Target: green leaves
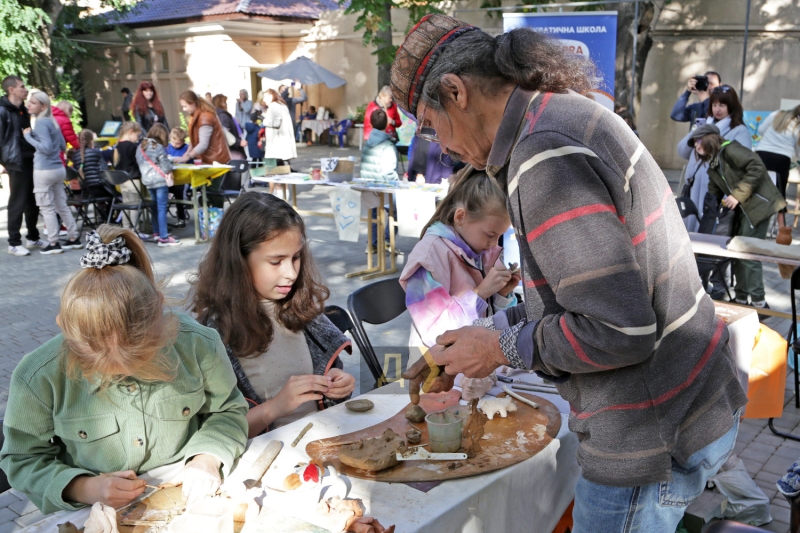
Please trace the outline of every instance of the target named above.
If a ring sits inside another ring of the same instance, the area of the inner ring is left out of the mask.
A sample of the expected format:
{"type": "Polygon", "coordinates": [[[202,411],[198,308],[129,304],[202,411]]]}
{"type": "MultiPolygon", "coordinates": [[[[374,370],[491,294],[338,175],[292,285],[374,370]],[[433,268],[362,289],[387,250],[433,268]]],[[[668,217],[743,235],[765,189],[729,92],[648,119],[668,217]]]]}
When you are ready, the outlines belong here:
{"type": "Polygon", "coordinates": [[[10,75],[26,75],[37,55],[45,49],[46,45],[39,32],[40,27],[50,23],[50,19],[41,8],[24,6],[20,5],[16,0],[5,0],[0,2],[0,79],[10,75]]]}

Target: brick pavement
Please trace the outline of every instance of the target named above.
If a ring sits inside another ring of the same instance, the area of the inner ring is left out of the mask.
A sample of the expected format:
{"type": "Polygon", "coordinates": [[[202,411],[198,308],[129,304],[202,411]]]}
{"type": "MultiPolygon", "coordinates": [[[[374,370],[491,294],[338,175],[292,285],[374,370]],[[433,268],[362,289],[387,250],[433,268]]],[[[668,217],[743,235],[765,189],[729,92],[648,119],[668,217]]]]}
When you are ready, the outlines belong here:
{"type": "MultiPolygon", "coordinates": [[[[5,253],[6,223],[7,179],[3,176],[4,189],[0,189],[0,343],[0,417],[5,410],[11,372],[22,357],[59,332],[55,322],[60,292],[72,273],[76,270],[79,253],[70,251],[54,256],[43,256],[35,252],[30,257],[16,258],[5,253]]],[[[765,420],[744,420],[741,426],[735,450],[756,482],[770,499],[773,522],[763,527],[767,530],[782,533],[788,533],[789,513],[788,503],[777,493],[775,482],[791,463],[800,456],[800,442],[785,440],[772,434],[765,420]]],[[[347,295],[362,285],[362,281],[344,278],[344,273],[363,268],[365,239],[363,235],[359,243],[345,243],[337,241],[330,218],[310,217],[307,222],[312,251],[331,290],[331,303],[345,307],[347,295]]],[[[170,277],[170,295],[179,299],[184,297],[188,288],[187,276],[192,273],[208,246],[192,244],[192,228],[174,232],[185,244],[172,248],[149,247],[158,275],[170,277]]],[[[16,532],[39,519],[39,511],[20,493],[12,489],[0,495],[0,533],[16,532]]],[[[765,282],[768,302],[776,310],[789,311],[788,281],[780,279],[776,268],[765,264],[765,282]]],[[[368,330],[373,343],[383,345],[406,344],[409,321],[405,314],[388,327],[376,327],[368,330]]],[[[800,436],[800,410],[794,408],[792,382],[787,378],[786,405],[783,417],[775,422],[776,427],[800,436]]],[[[316,189],[300,196],[301,207],[327,212],[330,208],[325,190],[316,189]]],[[[307,165],[312,157],[356,155],[357,151],[315,147],[309,150],[304,147],[300,152],[299,166],[307,165]]],[[[789,321],[769,318],[765,323],[785,336],[789,326],[789,321]]],[[[359,358],[356,354],[344,358],[347,370],[359,376],[359,358]]],[[[414,246],[415,239],[398,238],[398,249],[407,252],[414,246]]],[[[677,175],[668,172],[669,179],[676,185],[677,175]]],[[[402,255],[397,262],[402,269],[402,255]]]]}

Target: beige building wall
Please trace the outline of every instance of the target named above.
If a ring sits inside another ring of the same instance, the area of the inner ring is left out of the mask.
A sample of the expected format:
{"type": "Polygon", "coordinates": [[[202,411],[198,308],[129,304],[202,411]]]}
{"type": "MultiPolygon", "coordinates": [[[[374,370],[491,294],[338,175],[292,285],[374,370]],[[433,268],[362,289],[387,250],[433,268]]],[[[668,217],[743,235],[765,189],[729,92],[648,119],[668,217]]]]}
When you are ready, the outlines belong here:
{"type": "MultiPolygon", "coordinates": [[[[689,124],[671,121],[669,114],[679,95],[684,91],[687,79],[710,70],[719,71],[724,83],[730,84],[738,93],[740,89],[746,0],[677,0],[666,5],[653,34],[654,44],[648,56],[643,79],[641,105],[637,118],[637,126],[642,140],[661,166],[666,169],[680,169],[685,162],[676,153],[677,142],[688,132],[689,124]]],[[[781,98],[800,99],[800,70],[793,59],[800,57],[800,4],[795,0],[753,0],[750,16],[750,28],[745,75],[743,101],[745,110],[772,111],[779,108],[781,98]]],[[[690,102],[698,101],[693,97],[690,102]]]]}

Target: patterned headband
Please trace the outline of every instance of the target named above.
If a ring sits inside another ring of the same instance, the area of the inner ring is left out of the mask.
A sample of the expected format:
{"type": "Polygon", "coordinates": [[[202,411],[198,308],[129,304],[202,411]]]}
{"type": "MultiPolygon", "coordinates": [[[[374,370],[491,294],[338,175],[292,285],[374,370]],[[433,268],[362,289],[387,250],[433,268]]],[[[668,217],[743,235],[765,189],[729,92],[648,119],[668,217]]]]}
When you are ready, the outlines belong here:
{"type": "Polygon", "coordinates": [[[130,261],[131,255],[130,249],[125,246],[126,244],[125,240],[120,236],[108,243],[104,243],[97,232],[94,231],[87,236],[86,253],[80,258],[80,264],[82,268],[92,268],[101,269],[107,266],[111,266],[124,264],[130,261]]]}
{"type": "Polygon", "coordinates": [[[391,87],[397,103],[406,113],[416,117],[418,103],[430,69],[448,45],[465,33],[479,28],[445,15],[433,14],[424,17],[414,26],[398,50],[391,72],[391,87]]]}

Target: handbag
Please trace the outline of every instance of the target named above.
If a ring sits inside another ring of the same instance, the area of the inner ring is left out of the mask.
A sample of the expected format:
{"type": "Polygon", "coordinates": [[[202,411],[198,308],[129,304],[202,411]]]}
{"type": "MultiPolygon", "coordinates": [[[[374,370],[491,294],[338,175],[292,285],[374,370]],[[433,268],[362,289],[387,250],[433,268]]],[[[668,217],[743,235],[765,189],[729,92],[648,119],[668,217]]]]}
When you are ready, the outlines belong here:
{"type": "Polygon", "coordinates": [[[730,237],[736,233],[737,221],[736,211],[728,208],[725,205],[718,203],[716,197],[710,193],[707,193],[704,199],[703,212],[699,227],[699,233],[730,237]]]}
{"type": "Polygon", "coordinates": [[[227,144],[230,147],[235,145],[237,140],[235,136],[227,129],[224,127],[222,127],[223,132],[224,132],[227,144]]]}
{"type": "Polygon", "coordinates": [[[142,148],[140,148],[144,159],[157,171],[166,182],[168,187],[174,186],[174,179],[171,173],[166,174],[161,170],[159,166],[154,163],[147,155],[145,150],[142,148]]]}

